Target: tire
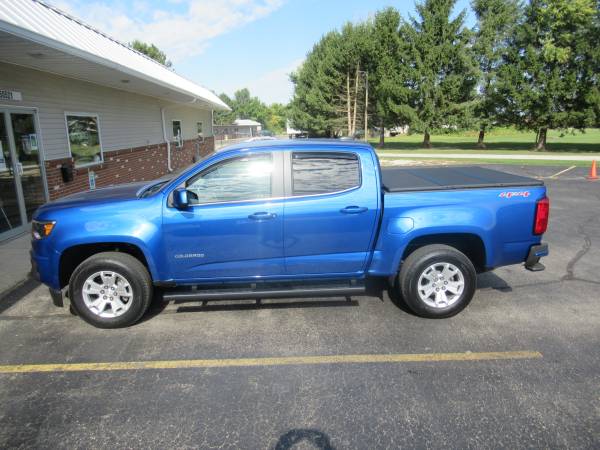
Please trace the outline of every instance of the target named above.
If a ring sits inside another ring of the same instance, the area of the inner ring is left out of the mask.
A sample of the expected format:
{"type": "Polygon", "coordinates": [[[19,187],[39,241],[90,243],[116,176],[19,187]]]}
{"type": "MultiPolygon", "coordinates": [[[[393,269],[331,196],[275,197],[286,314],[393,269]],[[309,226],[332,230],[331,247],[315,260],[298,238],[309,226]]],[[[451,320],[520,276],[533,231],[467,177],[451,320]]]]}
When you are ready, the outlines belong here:
{"type": "Polygon", "coordinates": [[[88,323],[99,328],[118,328],[130,326],[138,321],[148,309],[152,298],[153,290],[151,278],[146,268],[139,260],[128,254],[117,252],[103,252],[92,256],[81,263],[72,274],[69,283],[69,289],[71,304],[79,316],[88,323]]]}
{"type": "Polygon", "coordinates": [[[455,248],[445,245],[437,244],[422,247],[411,253],[402,265],[398,278],[398,287],[405,302],[412,311],[419,316],[427,318],[446,318],[456,315],[469,304],[475,292],[476,286],[476,271],[470,259],[455,248]]]}

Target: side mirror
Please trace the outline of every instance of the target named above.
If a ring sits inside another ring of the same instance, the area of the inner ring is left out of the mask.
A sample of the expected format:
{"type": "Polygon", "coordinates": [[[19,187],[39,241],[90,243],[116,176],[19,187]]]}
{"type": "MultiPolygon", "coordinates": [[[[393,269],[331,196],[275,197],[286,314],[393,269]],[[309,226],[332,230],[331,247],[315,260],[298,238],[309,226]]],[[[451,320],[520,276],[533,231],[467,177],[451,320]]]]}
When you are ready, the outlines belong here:
{"type": "Polygon", "coordinates": [[[185,188],[177,188],[173,193],[173,203],[176,208],[180,209],[184,209],[188,208],[189,205],[188,192],[185,188]]]}

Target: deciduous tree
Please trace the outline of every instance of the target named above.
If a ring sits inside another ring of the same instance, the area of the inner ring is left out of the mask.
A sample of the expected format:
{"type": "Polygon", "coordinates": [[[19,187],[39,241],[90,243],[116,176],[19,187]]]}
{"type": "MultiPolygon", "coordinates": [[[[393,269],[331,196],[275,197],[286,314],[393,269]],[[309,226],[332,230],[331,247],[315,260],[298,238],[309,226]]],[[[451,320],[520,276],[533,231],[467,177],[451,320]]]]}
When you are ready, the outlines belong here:
{"type": "Polygon", "coordinates": [[[165,66],[171,68],[173,64],[167,58],[166,54],[153,44],[148,44],[143,42],[139,40],[135,40],[128,45],[139,52],[144,54],[165,66]]]}

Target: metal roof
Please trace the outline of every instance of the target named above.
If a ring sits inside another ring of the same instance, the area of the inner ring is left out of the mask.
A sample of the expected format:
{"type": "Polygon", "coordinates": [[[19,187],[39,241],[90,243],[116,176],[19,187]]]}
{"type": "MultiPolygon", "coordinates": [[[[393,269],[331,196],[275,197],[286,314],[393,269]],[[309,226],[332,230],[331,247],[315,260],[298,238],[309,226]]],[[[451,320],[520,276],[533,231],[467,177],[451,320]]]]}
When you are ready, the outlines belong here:
{"type": "Polygon", "coordinates": [[[21,38],[105,67],[190,97],[189,103],[197,101],[208,104],[214,109],[228,110],[228,106],[215,94],[208,89],[186,79],[159,63],[75,18],[40,0],[1,0],[0,5],[0,30],[21,38]]]}

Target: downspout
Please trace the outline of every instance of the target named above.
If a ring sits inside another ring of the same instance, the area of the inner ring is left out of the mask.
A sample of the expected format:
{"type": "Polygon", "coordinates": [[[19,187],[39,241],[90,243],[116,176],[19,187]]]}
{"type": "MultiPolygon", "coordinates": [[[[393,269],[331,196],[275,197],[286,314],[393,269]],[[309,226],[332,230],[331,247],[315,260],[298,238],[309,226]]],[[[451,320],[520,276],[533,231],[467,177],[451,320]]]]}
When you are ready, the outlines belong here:
{"type": "Polygon", "coordinates": [[[173,170],[171,164],[171,145],[170,141],[167,137],[166,129],[165,118],[164,112],[166,108],[166,106],[162,106],[164,107],[161,107],[161,118],[163,134],[163,138],[167,146],[167,168],[169,173],[174,171],[173,170]]]}

